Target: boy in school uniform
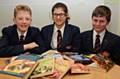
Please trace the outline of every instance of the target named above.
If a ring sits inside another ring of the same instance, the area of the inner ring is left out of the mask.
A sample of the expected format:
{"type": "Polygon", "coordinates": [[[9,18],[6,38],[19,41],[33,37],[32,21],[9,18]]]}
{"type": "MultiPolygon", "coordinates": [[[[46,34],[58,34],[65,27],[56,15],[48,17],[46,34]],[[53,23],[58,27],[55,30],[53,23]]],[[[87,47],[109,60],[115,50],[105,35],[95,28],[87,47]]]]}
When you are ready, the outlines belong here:
{"type": "Polygon", "coordinates": [[[27,52],[31,53],[40,54],[45,51],[45,48],[44,43],[41,37],[40,30],[36,27],[34,27],[30,25],[32,21],[32,12],[29,6],[25,5],[17,5],[15,9],[14,10],[14,16],[13,18],[14,24],[9,26],[2,29],[2,38],[0,40],[0,56],[10,56],[22,54],[27,52]]]}
{"type": "MultiPolygon", "coordinates": [[[[111,19],[111,12],[110,8],[104,5],[100,5],[98,6],[94,9],[94,10],[92,14],[92,23],[93,29],[88,31],[86,31],[82,33],[81,34],[81,52],[87,54],[92,54],[90,53],[94,54],[92,53],[96,54],[101,53],[105,51],[108,52],[109,56],[110,54],[111,59],[115,60],[115,59],[119,57],[115,54],[119,52],[120,54],[120,52],[115,49],[118,49],[119,45],[118,44],[120,41],[120,37],[118,35],[114,34],[107,30],[107,27],[111,19]]],[[[119,60],[120,62],[120,59],[119,60]]]]}

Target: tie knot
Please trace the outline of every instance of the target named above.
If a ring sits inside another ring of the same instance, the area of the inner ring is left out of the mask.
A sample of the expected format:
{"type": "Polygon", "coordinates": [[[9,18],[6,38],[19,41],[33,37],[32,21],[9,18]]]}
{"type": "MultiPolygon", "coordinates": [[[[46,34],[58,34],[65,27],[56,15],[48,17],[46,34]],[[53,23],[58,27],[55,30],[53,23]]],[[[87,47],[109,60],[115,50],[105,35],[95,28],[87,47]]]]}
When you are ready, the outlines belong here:
{"type": "Polygon", "coordinates": [[[24,38],[24,35],[20,35],[20,38],[24,38]]]}
{"type": "Polygon", "coordinates": [[[56,31],[59,33],[61,33],[61,31],[59,30],[56,31]]]}
{"type": "Polygon", "coordinates": [[[20,35],[20,40],[23,40],[24,36],[25,35],[20,35]]]}
{"type": "Polygon", "coordinates": [[[101,36],[98,34],[95,36],[98,38],[101,36]]]}

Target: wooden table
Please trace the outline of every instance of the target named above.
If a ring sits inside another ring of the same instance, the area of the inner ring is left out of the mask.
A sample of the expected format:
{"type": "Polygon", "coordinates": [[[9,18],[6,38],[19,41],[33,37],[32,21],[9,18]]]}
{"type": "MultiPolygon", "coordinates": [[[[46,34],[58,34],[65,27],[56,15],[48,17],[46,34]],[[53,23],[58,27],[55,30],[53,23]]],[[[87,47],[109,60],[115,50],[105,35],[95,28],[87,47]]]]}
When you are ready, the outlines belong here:
{"type": "Polygon", "coordinates": [[[68,74],[62,79],[120,79],[120,66],[116,65],[114,65],[114,67],[110,70],[107,72],[104,71],[100,69],[96,68],[90,68],[92,69],[90,74],[68,74]]]}
{"type": "MultiPolygon", "coordinates": [[[[120,66],[117,65],[113,65],[115,66],[110,70],[111,71],[105,72],[99,68],[91,68],[91,72],[88,74],[73,74],[67,73],[63,79],[120,79],[120,66]]],[[[15,77],[8,75],[4,74],[0,74],[0,79],[20,79],[22,78],[15,77]]],[[[0,58],[0,65],[4,64],[4,60],[7,58],[0,58]]]]}

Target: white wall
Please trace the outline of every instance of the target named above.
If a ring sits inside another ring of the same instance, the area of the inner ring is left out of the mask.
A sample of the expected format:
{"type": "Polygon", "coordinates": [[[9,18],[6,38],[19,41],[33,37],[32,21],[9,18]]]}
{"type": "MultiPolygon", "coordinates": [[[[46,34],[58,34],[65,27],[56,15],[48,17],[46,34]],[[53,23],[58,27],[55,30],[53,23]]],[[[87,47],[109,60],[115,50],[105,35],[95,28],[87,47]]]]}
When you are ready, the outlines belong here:
{"type": "Polygon", "coordinates": [[[105,4],[110,7],[112,12],[112,16],[111,21],[108,27],[108,29],[114,33],[118,34],[119,36],[120,34],[120,29],[119,31],[120,27],[120,0],[104,0],[104,4],[105,4]]]}
{"type": "Polygon", "coordinates": [[[57,2],[61,2],[65,3],[68,7],[70,16],[71,18],[70,23],[74,24],[80,27],[81,31],[85,31],[86,30],[91,29],[92,25],[91,27],[91,14],[93,10],[97,5],[106,3],[109,6],[114,10],[118,12],[118,13],[112,15],[114,16],[111,17],[113,18],[110,25],[109,29],[114,32],[118,34],[120,34],[119,29],[118,31],[118,26],[120,26],[120,22],[119,24],[120,19],[115,19],[118,18],[120,16],[120,15],[120,11],[117,9],[115,9],[120,7],[120,6],[116,6],[114,7],[112,3],[112,6],[106,2],[103,1],[105,0],[0,0],[0,36],[1,34],[1,29],[6,26],[13,24],[12,17],[13,19],[13,11],[14,7],[18,4],[26,4],[30,6],[32,10],[33,14],[33,18],[32,25],[34,25],[40,28],[47,24],[52,23],[51,16],[51,9],[53,5],[57,2]],[[117,16],[115,15],[117,14],[117,15],[117,16]],[[119,14],[119,15],[118,17],[118,14],[119,14]]]}

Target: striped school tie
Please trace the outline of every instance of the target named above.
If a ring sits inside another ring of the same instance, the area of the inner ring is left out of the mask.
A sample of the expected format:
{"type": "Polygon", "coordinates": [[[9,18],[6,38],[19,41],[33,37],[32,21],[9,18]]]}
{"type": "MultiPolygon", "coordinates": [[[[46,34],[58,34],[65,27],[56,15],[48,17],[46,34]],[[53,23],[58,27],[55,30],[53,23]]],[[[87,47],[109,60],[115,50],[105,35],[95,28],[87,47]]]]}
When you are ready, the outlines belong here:
{"type": "Polygon", "coordinates": [[[96,53],[99,53],[100,47],[100,35],[96,35],[95,45],[94,49],[96,53]]]}
{"type": "Polygon", "coordinates": [[[56,31],[58,32],[57,39],[57,48],[58,50],[61,46],[62,38],[61,31],[59,30],[56,31]]]}

